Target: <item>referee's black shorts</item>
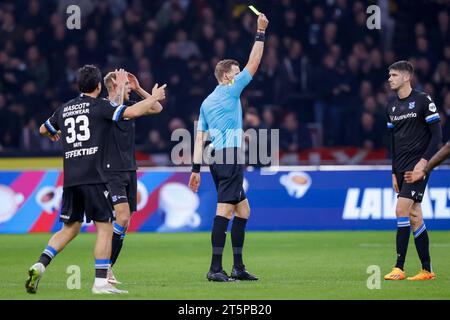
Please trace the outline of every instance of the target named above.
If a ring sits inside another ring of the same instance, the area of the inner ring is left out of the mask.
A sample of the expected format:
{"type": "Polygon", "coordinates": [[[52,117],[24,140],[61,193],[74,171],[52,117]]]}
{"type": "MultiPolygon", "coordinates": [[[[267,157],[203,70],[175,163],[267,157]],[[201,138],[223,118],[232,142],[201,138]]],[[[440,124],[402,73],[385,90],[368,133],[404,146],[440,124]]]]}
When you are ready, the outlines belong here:
{"type": "Polygon", "coordinates": [[[241,159],[240,149],[236,148],[226,148],[220,150],[214,151],[212,155],[216,161],[210,164],[210,171],[215,184],[218,196],[217,201],[219,203],[227,203],[235,205],[247,198],[243,188],[244,170],[244,166],[243,162],[237,159],[241,159]],[[227,155],[233,154],[233,157],[227,157],[227,155]]]}
{"type": "Polygon", "coordinates": [[[92,221],[103,222],[111,222],[114,220],[113,209],[109,192],[105,184],[89,184],[67,187],[63,188],[62,207],[60,215],[60,222],[66,223],[83,222],[84,215],[86,218],[86,222],[88,223],[92,221]]]}
{"type": "Polygon", "coordinates": [[[399,189],[398,197],[408,198],[414,201],[414,203],[421,203],[422,201],[426,186],[428,182],[429,176],[428,174],[424,180],[420,180],[414,183],[407,183],[404,179],[404,173],[395,173],[396,178],[399,189]]]}

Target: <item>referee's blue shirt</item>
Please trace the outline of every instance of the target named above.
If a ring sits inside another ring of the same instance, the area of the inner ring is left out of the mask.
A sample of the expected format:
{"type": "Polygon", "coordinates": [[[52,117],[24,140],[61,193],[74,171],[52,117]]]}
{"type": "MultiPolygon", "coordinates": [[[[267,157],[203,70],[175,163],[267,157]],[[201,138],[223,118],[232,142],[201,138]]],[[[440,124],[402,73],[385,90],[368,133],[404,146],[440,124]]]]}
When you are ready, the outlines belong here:
{"type": "Polygon", "coordinates": [[[242,91],[249,83],[253,79],[248,70],[244,68],[244,70],[235,76],[234,83],[227,85],[218,85],[212,93],[205,99],[201,105],[197,131],[209,131],[214,149],[219,150],[225,148],[241,147],[242,133],[242,108],[240,100],[240,96],[242,91]]]}

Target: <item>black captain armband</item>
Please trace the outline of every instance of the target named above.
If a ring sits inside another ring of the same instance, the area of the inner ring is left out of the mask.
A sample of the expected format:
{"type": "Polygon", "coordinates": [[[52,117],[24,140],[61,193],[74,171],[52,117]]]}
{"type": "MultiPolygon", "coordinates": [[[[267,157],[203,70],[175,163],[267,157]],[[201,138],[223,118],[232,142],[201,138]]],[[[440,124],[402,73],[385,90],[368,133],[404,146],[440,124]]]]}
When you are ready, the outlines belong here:
{"type": "Polygon", "coordinates": [[[255,41],[260,41],[264,42],[265,40],[265,33],[263,32],[259,32],[259,30],[256,34],[255,39],[255,41]]]}
{"type": "Polygon", "coordinates": [[[199,164],[197,164],[193,163],[191,172],[198,173],[200,172],[201,165],[199,164]]]}

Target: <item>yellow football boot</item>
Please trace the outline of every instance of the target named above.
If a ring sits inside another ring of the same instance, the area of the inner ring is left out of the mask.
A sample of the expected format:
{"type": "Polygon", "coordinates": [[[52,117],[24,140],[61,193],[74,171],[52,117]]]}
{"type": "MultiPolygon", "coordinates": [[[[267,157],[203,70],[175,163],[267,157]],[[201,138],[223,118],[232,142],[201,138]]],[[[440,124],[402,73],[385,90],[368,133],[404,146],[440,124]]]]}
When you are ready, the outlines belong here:
{"type": "Polygon", "coordinates": [[[387,280],[404,280],[406,277],[405,272],[399,268],[395,267],[394,267],[391,272],[384,276],[384,279],[387,280]]]}
{"type": "Polygon", "coordinates": [[[426,270],[422,269],[418,274],[412,277],[408,277],[407,280],[417,281],[418,280],[433,280],[437,277],[436,276],[433,272],[430,272],[426,270]]]}

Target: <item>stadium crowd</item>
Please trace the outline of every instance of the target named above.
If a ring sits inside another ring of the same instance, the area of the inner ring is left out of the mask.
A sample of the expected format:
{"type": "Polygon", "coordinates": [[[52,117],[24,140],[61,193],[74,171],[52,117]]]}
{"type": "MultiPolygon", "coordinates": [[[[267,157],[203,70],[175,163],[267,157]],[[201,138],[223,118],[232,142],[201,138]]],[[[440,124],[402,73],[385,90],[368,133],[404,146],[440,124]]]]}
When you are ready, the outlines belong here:
{"type": "MultiPolygon", "coordinates": [[[[167,153],[175,142],[170,141],[172,131],[183,127],[193,132],[201,102],[215,88],[214,68],[219,59],[230,58],[238,60],[243,68],[253,43],[256,18],[247,8],[247,2],[239,0],[216,1],[200,0],[79,0],[5,0],[0,3],[0,151],[30,151],[53,150],[61,147],[39,136],[37,127],[60,105],[78,94],[75,80],[77,68],[87,63],[99,65],[104,73],[122,67],[136,75],[144,88],[150,91],[155,82],[168,84],[168,92],[163,111],[160,115],[139,120],[136,125],[138,150],[154,153],[167,153]],[[81,8],[82,25],[80,31],[66,28],[67,6],[76,2],[81,8]]],[[[270,20],[261,68],[242,97],[245,128],[280,128],[280,142],[282,150],[295,152],[318,146],[355,146],[368,149],[387,147],[385,105],[392,95],[387,85],[387,67],[396,60],[409,59],[416,67],[416,88],[426,91],[434,98],[441,114],[445,141],[450,138],[450,51],[449,4],[444,1],[431,1],[267,0],[254,3],[270,20]],[[366,27],[367,16],[366,9],[370,4],[378,4],[381,10],[381,30],[371,30],[366,27]],[[312,127],[319,128],[320,138],[312,137],[312,127]]]]}

